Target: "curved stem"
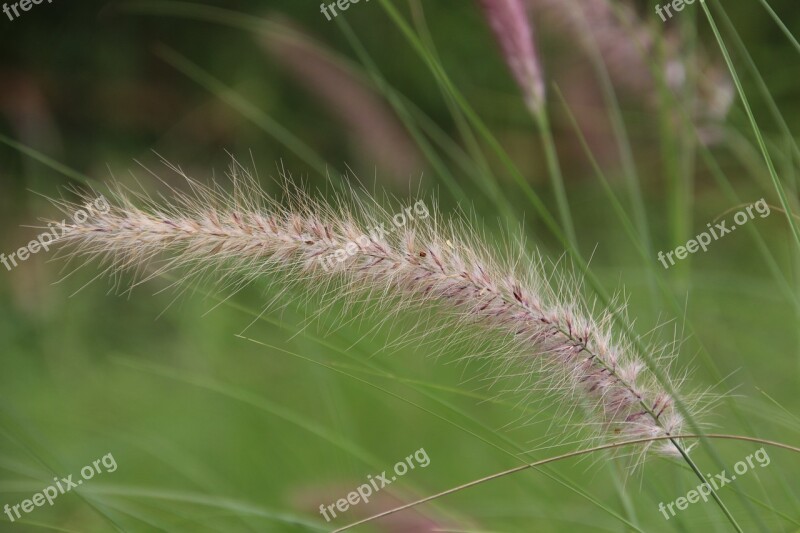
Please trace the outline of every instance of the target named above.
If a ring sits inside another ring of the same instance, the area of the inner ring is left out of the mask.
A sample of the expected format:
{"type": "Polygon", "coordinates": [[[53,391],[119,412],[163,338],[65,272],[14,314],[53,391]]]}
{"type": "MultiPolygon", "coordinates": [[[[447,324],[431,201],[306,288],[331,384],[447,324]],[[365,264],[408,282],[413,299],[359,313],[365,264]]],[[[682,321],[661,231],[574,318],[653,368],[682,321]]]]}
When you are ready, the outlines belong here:
{"type": "MultiPolygon", "coordinates": [[[[648,442],[662,440],[700,438],[735,440],[763,444],[800,453],[800,448],[785,444],[761,438],[726,434],[688,434],[684,435],[649,437],[602,445],[586,449],[574,451],[519,466],[478,479],[395,508],[358,521],[333,531],[333,533],[343,532],[354,527],[416,506],[465,489],[524,470],[541,466],[574,457],[585,455],[599,451],[648,442]]],[[[716,490],[712,490],[712,494],[716,494],[716,490]]]]}

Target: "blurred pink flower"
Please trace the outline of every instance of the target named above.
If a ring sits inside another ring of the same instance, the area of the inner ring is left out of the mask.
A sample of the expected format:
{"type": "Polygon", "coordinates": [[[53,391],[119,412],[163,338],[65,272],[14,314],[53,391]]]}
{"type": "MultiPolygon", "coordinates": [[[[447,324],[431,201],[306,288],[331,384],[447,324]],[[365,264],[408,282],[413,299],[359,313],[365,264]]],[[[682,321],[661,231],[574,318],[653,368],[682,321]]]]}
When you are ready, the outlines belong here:
{"type": "MultiPolygon", "coordinates": [[[[658,81],[651,68],[658,55],[659,34],[637,12],[631,2],[612,2],[608,0],[526,0],[540,29],[561,39],[568,40],[571,47],[576,43],[587,53],[599,52],[615,86],[631,96],[654,107],[658,101],[658,81]]],[[[680,35],[673,29],[667,28],[663,34],[664,62],[661,73],[668,88],[680,94],[687,84],[687,68],[697,70],[695,94],[688,109],[692,114],[702,141],[706,144],[712,144],[721,138],[727,114],[735,101],[732,82],[726,70],[722,69],[717,61],[706,55],[701,46],[688,64],[682,54],[680,35]]],[[[560,83],[566,92],[582,91],[597,93],[597,89],[589,85],[578,86],[560,83]]],[[[570,68],[585,70],[583,64],[570,68]]]]}
{"type": "Polygon", "coordinates": [[[544,106],[545,96],[545,90],[542,70],[534,42],[532,25],[528,21],[526,9],[522,0],[477,0],[495,37],[499,44],[505,60],[524,95],[526,104],[532,112],[539,113],[544,106]]]}
{"type": "MultiPolygon", "coordinates": [[[[344,124],[352,139],[355,150],[367,157],[370,163],[388,172],[395,183],[407,187],[422,171],[422,163],[418,150],[393,112],[373,89],[369,81],[344,60],[330,52],[295,25],[281,20],[287,30],[280,32],[266,32],[261,41],[265,49],[300,85],[324,104],[328,110],[344,124]]],[[[281,21],[279,16],[272,19],[281,21]]]]}

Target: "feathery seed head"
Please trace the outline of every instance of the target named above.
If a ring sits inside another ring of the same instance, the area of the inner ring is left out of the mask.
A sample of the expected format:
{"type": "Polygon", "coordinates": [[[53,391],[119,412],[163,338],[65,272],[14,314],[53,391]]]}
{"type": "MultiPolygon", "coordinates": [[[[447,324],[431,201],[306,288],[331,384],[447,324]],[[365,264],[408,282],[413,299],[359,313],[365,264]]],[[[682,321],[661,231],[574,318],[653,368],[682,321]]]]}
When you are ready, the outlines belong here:
{"type": "MultiPolygon", "coordinates": [[[[287,190],[288,202],[284,205],[266,196],[251,178],[235,167],[233,195],[187,179],[193,193],[177,193],[169,203],[157,205],[146,197],[138,199],[119,188],[109,195],[110,210],[73,226],[62,242],[72,244],[68,254],[105,259],[113,269],[136,267],[137,273],[148,272],[145,279],[176,270],[191,275],[201,275],[235,286],[275,271],[291,282],[305,283],[305,289],[330,296],[367,295],[359,301],[398,308],[407,307],[430,310],[432,318],[457,331],[458,339],[472,335],[476,342],[486,344],[488,331],[495,340],[486,357],[507,374],[517,373],[521,364],[527,387],[535,377],[560,394],[566,411],[587,410],[588,424],[599,428],[598,435],[620,437],[665,436],[680,434],[682,419],[670,397],[629,342],[611,330],[610,310],[595,318],[575,283],[559,277],[555,290],[541,256],[504,258],[461,222],[446,223],[434,212],[405,209],[409,219],[404,227],[392,227],[389,213],[377,207],[374,202],[355,197],[328,207],[295,190],[287,190]],[[325,268],[320,260],[346,246],[354,252],[325,268]],[[389,229],[384,234],[367,230],[382,225],[389,229]]],[[[425,336],[440,330],[427,314],[418,326],[425,336]]],[[[668,455],[678,453],[674,443],[666,440],[657,450],[668,455]]],[[[74,206],[62,205],[66,212],[74,206]]]]}

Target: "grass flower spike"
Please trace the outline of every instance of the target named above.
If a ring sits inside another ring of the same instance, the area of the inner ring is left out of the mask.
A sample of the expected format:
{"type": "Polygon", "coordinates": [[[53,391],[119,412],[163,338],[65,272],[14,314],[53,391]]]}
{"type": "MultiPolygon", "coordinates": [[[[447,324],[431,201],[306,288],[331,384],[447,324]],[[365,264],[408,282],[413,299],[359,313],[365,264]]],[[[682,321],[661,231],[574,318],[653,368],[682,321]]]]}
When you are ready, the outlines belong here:
{"type": "Polygon", "coordinates": [[[494,35],[500,46],[503,56],[523,94],[527,107],[535,114],[540,113],[545,101],[545,90],[542,67],[537,54],[533,38],[533,31],[527,17],[526,8],[522,0],[477,0],[494,35]]]}
{"type": "MultiPolygon", "coordinates": [[[[489,347],[486,356],[504,374],[525,375],[522,392],[536,399],[541,389],[559,392],[565,411],[588,411],[588,423],[602,439],[679,435],[682,419],[671,400],[635,353],[634,347],[614,336],[610,311],[593,318],[590,306],[580,297],[579,284],[556,274],[557,288],[553,288],[544,259],[520,253],[503,259],[463,222],[446,223],[421,200],[402,212],[404,224],[369,200],[338,201],[335,208],[323,205],[300,192],[291,192],[286,206],[268,197],[247,177],[234,177],[235,191],[233,195],[189,181],[192,194],[177,194],[168,204],[158,205],[145,198],[139,208],[129,194],[118,190],[110,195],[111,210],[73,226],[65,240],[70,243],[69,254],[106,258],[110,272],[126,267],[149,272],[146,279],[175,270],[188,275],[201,274],[221,282],[256,278],[279,272],[281,278],[305,284],[306,289],[329,298],[350,298],[359,293],[358,305],[376,303],[392,309],[413,307],[422,311],[418,326],[423,336],[435,331],[454,331],[452,342],[469,335],[489,347]],[[324,263],[323,258],[347,248],[347,261],[324,263]],[[486,344],[487,332],[495,341],[486,344]]],[[[668,454],[677,453],[674,442],[663,441],[658,451],[668,454]]]]}

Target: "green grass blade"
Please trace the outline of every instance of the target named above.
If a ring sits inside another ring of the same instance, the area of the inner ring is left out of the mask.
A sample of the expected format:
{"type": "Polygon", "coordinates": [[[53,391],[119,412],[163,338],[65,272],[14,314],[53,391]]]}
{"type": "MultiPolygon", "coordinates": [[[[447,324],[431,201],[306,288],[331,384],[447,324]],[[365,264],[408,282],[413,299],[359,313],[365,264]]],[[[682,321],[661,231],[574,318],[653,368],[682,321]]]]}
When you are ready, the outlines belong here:
{"type": "Polygon", "coordinates": [[[750,105],[726,45],[724,41],[708,6],[706,0],[700,0],[704,12],[714,34],[734,82],[757,141],[777,193],[789,224],[796,244],[800,247],[800,230],[788,201],[784,187],[777,173],[761,132],[750,105]]]}

